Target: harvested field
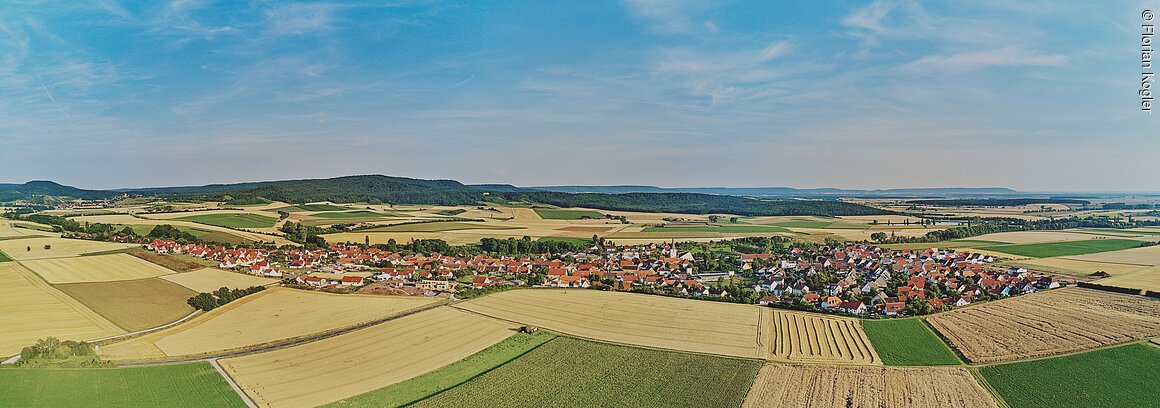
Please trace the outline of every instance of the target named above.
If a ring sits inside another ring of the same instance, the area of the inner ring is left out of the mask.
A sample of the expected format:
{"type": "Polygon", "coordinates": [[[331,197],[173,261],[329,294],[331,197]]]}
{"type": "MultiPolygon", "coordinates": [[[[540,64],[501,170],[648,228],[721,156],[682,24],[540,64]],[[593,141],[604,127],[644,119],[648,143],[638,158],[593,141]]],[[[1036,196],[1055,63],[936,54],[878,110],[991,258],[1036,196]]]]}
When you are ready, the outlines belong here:
{"type": "Polygon", "coordinates": [[[341,295],[274,287],[230,303],[180,325],[126,341],[105,346],[99,351],[103,358],[117,360],[130,360],[201,354],[247,347],[355,325],[391,315],[431,303],[436,299],[420,297],[391,297],[364,295],[341,295]]]}
{"type": "Polygon", "coordinates": [[[0,384],[4,384],[4,392],[0,392],[0,406],[11,407],[184,407],[194,408],[211,407],[246,407],[245,403],[214,368],[207,362],[195,362],[186,364],[110,369],[8,369],[0,370],[0,384]]]}
{"type": "Polygon", "coordinates": [[[0,252],[3,252],[13,259],[19,261],[53,258],[74,257],[82,254],[123,249],[138,246],[133,244],[120,244],[86,240],[44,237],[6,240],[0,240],[0,252]],[[45,245],[50,245],[51,249],[44,249],[45,245]]]}
{"type": "Polygon", "coordinates": [[[218,262],[180,254],[160,254],[143,249],[138,249],[127,252],[127,254],[166,268],[176,272],[189,272],[204,268],[208,266],[217,265],[218,262]]]}
{"type": "Polygon", "coordinates": [[[843,364],[882,364],[858,320],[833,316],[773,309],[767,309],[765,321],[769,327],[771,339],[769,342],[770,358],[796,362],[843,364]]]}
{"type": "Polygon", "coordinates": [[[982,367],[978,370],[991,386],[1012,407],[1050,408],[1059,407],[1147,407],[1156,405],[1156,396],[1160,394],[1160,382],[1156,381],[1160,374],[1160,349],[1142,344],[1134,344],[1055,358],[982,367]]]}
{"type": "Polygon", "coordinates": [[[515,333],[506,323],[445,307],[441,307],[342,335],[289,348],[241,357],[221,360],[221,364],[258,405],[270,407],[296,407],[321,405],[368,392],[418,376],[463,359],[505,339],[515,333]]]}
{"type": "Polygon", "coordinates": [[[760,368],[760,363],[756,361],[622,346],[563,337],[557,338],[513,361],[464,384],[417,403],[414,407],[559,407],[582,406],[605,407],[738,407],[744,399],[746,392],[760,368]]]}
{"type": "Polygon", "coordinates": [[[157,278],[144,279],[109,282],[94,282],[63,284],[56,287],[126,331],[135,331],[160,326],[177,320],[193,312],[193,308],[186,303],[188,299],[197,293],[179,285],[157,278]]]}
{"type": "Polygon", "coordinates": [[[1134,272],[1117,275],[1104,279],[1097,280],[1093,282],[1102,285],[1112,286],[1124,288],[1139,289],[1160,292],[1160,267],[1153,267],[1134,272]]]}
{"type": "MultiPolygon", "coordinates": [[[[1119,251],[1065,257],[1068,259],[1099,262],[1140,265],[1145,266],[1160,266],[1160,245],[1154,246],[1128,249],[1119,251]]],[[[15,255],[10,252],[9,255],[15,255]]]]}
{"type": "Polygon", "coordinates": [[[1007,262],[1011,264],[1027,268],[1032,270],[1071,275],[1089,275],[1098,271],[1103,271],[1115,276],[1147,269],[1149,266],[1081,260],[1061,257],[1059,258],[1049,258],[1029,259],[1007,262]]]}
{"type": "Polygon", "coordinates": [[[93,282],[102,282],[141,279],[173,274],[174,272],[157,265],[127,254],[104,255],[23,261],[24,265],[52,284],[59,284],[93,282]]]}
{"type": "Polygon", "coordinates": [[[617,227],[591,226],[568,226],[559,229],[563,231],[580,232],[587,232],[598,233],[609,232],[617,227]]]}
{"type": "Polygon", "coordinates": [[[973,240],[994,241],[1003,243],[1016,244],[1044,243],[1049,242],[1072,241],[1090,240],[1098,237],[1109,238],[1115,238],[1109,235],[1094,235],[1090,233],[1061,231],[1013,231],[988,234],[980,236],[972,237],[973,240]]]}
{"type": "Polygon", "coordinates": [[[934,407],[997,407],[996,403],[984,388],[978,384],[965,368],[922,368],[805,366],[769,364],[762,368],[746,398],[743,407],[911,407],[919,408],[934,407]]]}
{"type": "Polygon", "coordinates": [[[534,289],[508,291],[492,294],[458,304],[454,307],[510,321],[533,325],[576,336],[633,345],[753,358],[766,358],[768,345],[759,337],[758,328],[759,317],[766,309],[750,305],[699,301],[641,294],[587,290],[565,290],[534,289]]]}
{"type": "Polygon", "coordinates": [[[449,221],[445,222],[429,222],[389,225],[361,231],[370,232],[437,232],[458,230],[479,229],[492,229],[496,230],[521,229],[521,227],[490,223],[458,222],[449,221]]]}
{"type": "Polygon", "coordinates": [[[556,337],[551,332],[541,331],[535,334],[516,334],[486,349],[459,361],[411,379],[407,380],[373,391],[327,405],[331,408],[344,407],[393,407],[406,406],[462,384],[478,376],[482,375],[527,353],[556,337]]]}
{"type": "Polygon", "coordinates": [[[309,216],[324,219],[345,220],[350,219],[373,218],[379,218],[390,217],[390,215],[364,210],[357,210],[355,211],[344,211],[322,212],[312,214],[309,216]]]}
{"type": "Polygon", "coordinates": [[[209,268],[205,268],[196,271],[169,275],[160,278],[183,286],[197,292],[212,292],[224,286],[232,289],[245,288],[253,286],[264,286],[279,281],[275,279],[209,268]]]}
{"type": "Polygon", "coordinates": [[[1065,288],[967,307],[929,317],[927,321],[972,362],[987,363],[1047,356],[1116,344],[1135,340],[1160,336],[1160,301],[1143,297],[1088,289],[1065,288]]]}
{"type": "Polygon", "coordinates": [[[1042,258],[1062,256],[1070,256],[1115,251],[1140,247],[1142,243],[1141,241],[1125,239],[1088,239],[1090,240],[1021,244],[999,245],[980,248],[989,251],[995,251],[1020,256],[1042,258]]]}
{"type": "Polygon", "coordinates": [[[121,329],[74,299],[47,284],[33,273],[16,262],[0,263],[0,287],[4,287],[4,295],[0,297],[0,318],[0,327],[4,328],[3,334],[0,338],[0,356],[8,356],[18,354],[23,347],[33,344],[38,339],[51,336],[63,339],[84,340],[93,339],[123,333],[121,329]]]}

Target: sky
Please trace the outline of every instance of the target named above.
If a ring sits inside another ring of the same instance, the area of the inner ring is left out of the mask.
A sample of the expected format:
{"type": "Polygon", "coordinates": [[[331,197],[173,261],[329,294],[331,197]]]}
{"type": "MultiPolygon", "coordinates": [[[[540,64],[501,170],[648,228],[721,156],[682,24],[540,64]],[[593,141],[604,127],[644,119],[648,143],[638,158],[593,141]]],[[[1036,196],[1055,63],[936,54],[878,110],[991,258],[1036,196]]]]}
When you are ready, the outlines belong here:
{"type": "Polygon", "coordinates": [[[170,1],[6,1],[0,4],[0,183],[45,179],[85,188],[146,187],[373,174],[521,185],[644,184],[663,186],[785,186],[805,188],[1006,187],[1027,191],[1160,191],[1160,118],[1140,112],[1141,10],[1160,10],[1160,1],[981,1],[936,3],[901,1],[724,1],[646,0],[561,2],[539,1],[335,1],[319,2],[174,0],[170,1]]]}

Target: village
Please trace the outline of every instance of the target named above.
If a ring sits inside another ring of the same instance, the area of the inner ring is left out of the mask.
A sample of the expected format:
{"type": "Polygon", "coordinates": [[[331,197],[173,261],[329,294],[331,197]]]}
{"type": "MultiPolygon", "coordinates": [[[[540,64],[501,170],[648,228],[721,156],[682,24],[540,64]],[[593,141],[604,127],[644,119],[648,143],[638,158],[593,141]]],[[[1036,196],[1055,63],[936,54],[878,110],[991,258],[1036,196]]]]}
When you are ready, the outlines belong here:
{"type": "Polygon", "coordinates": [[[637,292],[720,301],[760,304],[794,309],[863,316],[899,316],[927,314],[977,302],[1057,288],[1064,284],[1053,276],[1038,274],[1019,267],[992,267],[993,256],[950,249],[892,250],[868,244],[851,244],[811,248],[793,247],[782,253],[740,254],[735,265],[720,271],[702,270],[706,263],[689,252],[679,252],[677,243],[603,247],[594,245],[585,251],[525,256],[454,255],[393,252],[380,248],[338,242],[319,249],[257,249],[199,244],[180,244],[171,240],[155,239],[144,247],[159,254],[179,254],[217,262],[220,269],[280,279],[283,285],[342,293],[368,288],[380,290],[367,292],[432,296],[458,293],[462,296],[520,287],[581,288],[637,292]]]}

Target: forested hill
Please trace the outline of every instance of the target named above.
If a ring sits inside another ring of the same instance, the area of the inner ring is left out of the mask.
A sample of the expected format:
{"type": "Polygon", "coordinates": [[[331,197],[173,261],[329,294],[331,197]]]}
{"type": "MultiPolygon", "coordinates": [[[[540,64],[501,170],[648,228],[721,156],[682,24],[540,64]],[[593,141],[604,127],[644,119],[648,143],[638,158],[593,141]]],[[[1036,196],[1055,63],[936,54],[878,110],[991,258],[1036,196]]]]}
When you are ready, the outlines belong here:
{"type": "Polygon", "coordinates": [[[367,175],[319,179],[274,181],[183,187],[132,189],[104,193],[111,195],[126,194],[161,197],[174,200],[225,201],[236,205],[270,200],[297,203],[328,201],[340,203],[366,202],[373,204],[388,203],[403,204],[474,205],[485,202],[505,203],[511,201],[545,204],[564,207],[584,207],[607,210],[686,213],[722,213],[757,216],[766,215],[873,215],[887,212],[862,205],[837,201],[773,200],[738,196],[691,193],[634,193],[620,194],[548,192],[497,184],[468,186],[453,180],[428,180],[378,175],[367,175]]]}
{"type": "Polygon", "coordinates": [[[28,201],[40,201],[45,197],[68,197],[86,199],[104,199],[114,197],[121,194],[110,191],[86,190],[60,184],[50,181],[32,181],[22,184],[0,184],[0,202],[23,200],[28,201]]]}

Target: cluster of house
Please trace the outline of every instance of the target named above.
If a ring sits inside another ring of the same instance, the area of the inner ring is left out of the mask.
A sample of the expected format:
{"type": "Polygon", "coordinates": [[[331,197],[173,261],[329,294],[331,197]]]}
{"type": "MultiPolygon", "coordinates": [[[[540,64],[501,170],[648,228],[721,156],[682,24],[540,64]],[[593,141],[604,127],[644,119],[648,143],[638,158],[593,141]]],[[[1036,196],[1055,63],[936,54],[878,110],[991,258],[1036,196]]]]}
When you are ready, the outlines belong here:
{"type": "Polygon", "coordinates": [[[911,299],[923,299],[934,308],[964,306],[982,294],[1012,296],[1060,286],[1051,276],[1039,276],[1021,268],[997,269],[987,267],[994,259],[989,255],[945,249],[891,250],[867,244],[850,245],[812,249],[794,248],[783,254],[741,254],[737,271],[707,272],[695,270],[704,262],[688,252],[678,253],[676,244],[652,244],[590,249],[583,252],[526,256],[457,256],[441,254],[405,254],[374,248],[336,243],[320,250],[264,250],[176,243],[172,241],[154,240],[146,248],[161,253],[178,253],[218,261],[221,268],[245,271],[257,275],[291,279],[298,283],[316,287],[357,286],[372,282],[415,287],[429,291],[455,291],[464,287],[481,288],[497,285],[524,285],[533,280],[542,287],[583,288],[606,285],[621,291],[648,288],[691,297],[728,297],[732,295],[720,285],[707,284],[740,273],[750,289],[762,295],[758,303],[767,304],[798,298],[823,310],[832,309],[853,314],[864,314],[873,310],[888,315],[904,313],[911,299]],[[822,273],[829,278],[821,287],[809,287],[821,280],[808,278],[822,273]],[[456,278],[471,277],[459,283],[456,278]]]}
{"type": "Polygon", "coordinates": [[[980,295],[1011,296],[1029,293],[1042,289],[1054,289],[1062,284],[1053,277],[1031,273],[1027,269],[1015,267],[1001,269],[986,267],[995,260],[990,255],[945,249],[906,250],[896,251],[865,244],[834,247],[811,252],[798,248],[792,249],[789,256],[778,257],[771,254],[746,254],[741,256],[742,268],[752,272],[757,281],[751,289],[765,294],[758,302],[764,304],[779,302],[790,294],[823,310],[832,309],[851,314],[866,314],[872,309],[886,315],[894,315],[906,312],[908,300],[923,299],[933,308],[966,306],[980,295]],[[821,287],[811,288],[804,278],[824,271],[831,273],[837,278],[821,287]],[[869,305],[861,300],[870,296],[869,305]]]}

